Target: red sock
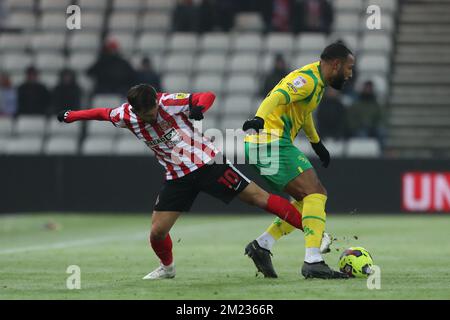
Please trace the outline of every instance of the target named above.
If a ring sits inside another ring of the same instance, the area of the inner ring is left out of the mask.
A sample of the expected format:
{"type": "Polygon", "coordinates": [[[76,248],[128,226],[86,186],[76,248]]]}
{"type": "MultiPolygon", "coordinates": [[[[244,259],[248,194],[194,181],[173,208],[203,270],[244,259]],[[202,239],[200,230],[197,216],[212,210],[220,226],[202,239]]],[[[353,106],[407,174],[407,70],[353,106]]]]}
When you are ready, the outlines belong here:
{"type": "Polygon", "coordinates": [[[266,211],[270,212],[276,215],[281,219],[287,222],[296,228],[303,230],[302,221],[302,215],[289,201],[282,197],[272,194],[270,194],[266,207],[266,211]]]}
{"type": "Polygon", "coordinates": [[[172,247],[172,242],[171,238],[169,234],[167,234],[166,238],[163,240],[158,241],[151,238],[150,237],[150,242],[153,249],[156,254],[160,259],[163,265],[167,266],[171,264],[173,262],[172,247]]]}

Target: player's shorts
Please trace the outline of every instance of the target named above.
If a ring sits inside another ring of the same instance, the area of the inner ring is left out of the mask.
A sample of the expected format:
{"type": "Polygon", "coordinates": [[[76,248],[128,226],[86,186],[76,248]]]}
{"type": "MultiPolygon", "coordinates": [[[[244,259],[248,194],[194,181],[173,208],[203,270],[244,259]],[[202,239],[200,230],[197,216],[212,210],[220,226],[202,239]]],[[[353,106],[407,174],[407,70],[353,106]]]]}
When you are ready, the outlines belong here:
{"type": "Polygon", "coordinates": [[[191,173],[177,179],[165,181],[156,201],[154,208],[155,211],[165,211],[188,212],[190,209],[198,194],[202,191],[222,201],[227,204],[232,201],[234,197],[244,190],[249,185],[250,180],[232,165],[228,160],[224,159],[222,164],[217,163],[207,164],[191,173]]]}
{"type": "Polygon", "coordinates": [[[259,172],[259,173],[268,183],[271,187],[277,191],[282,191],[289,182],[305,171],[313,167],[307,157],[298,148],[293,145],[291,141],[284,139],[279,139],[279,140],[267,143],[259,143],[245,142],[245,151],[246,161],[259,172]]]}

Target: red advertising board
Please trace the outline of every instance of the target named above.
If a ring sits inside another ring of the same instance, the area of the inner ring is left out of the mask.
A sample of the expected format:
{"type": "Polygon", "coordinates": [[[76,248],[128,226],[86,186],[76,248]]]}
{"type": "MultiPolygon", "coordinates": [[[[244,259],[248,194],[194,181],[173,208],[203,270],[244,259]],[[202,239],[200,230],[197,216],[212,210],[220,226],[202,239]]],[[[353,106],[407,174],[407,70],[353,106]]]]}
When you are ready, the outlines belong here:
{"type": "Polygon", "coordinates": [[[402,207],[404,211],[419,212],[450,212],[450,172],[407,172],[403,174],[402,181],[402,207]]]}

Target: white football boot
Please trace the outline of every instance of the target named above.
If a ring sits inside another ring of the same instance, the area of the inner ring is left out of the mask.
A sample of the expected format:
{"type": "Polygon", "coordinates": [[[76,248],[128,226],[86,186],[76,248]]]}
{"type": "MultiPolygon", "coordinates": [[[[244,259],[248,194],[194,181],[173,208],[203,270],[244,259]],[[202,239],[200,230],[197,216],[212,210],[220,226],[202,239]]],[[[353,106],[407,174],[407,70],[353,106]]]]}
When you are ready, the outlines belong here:
{"type": "Polygon", "coordinates": [[[333,239],[331,235],[327,233],[324,232],[323,235],[320,247],[320,253],[323,254],[329,253],[331,251],[330,247],[333,241],[333,239]]]}
{"type": "Polygon", "coordinates": [[[154,280],[161,279],[174,278],[176,274],[174,261],[173,263],[168,266],[164,266],[161,262],[159,267],[145,276],[143,279],[146,280],[154,280]]]}

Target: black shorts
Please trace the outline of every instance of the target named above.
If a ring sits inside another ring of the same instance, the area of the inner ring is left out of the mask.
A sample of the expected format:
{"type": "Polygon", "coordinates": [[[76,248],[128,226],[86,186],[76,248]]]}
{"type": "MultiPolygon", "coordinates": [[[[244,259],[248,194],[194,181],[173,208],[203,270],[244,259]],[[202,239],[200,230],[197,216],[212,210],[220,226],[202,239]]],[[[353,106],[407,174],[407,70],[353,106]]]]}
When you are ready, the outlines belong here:
{"type": "Polygon", "coordinates": [[[189,211],[192,205],[200,191],[204,192],[227,203],[231,202],[231,200],[248,186],[251,181],[247,178],[230,163],[228,161],[221,164],[214,163],[205,165],[191,173],[177,179],[165,181],[163,186],[158,195],[154,208],[155,211],[168,211],[185,212],[189,211]]]}

